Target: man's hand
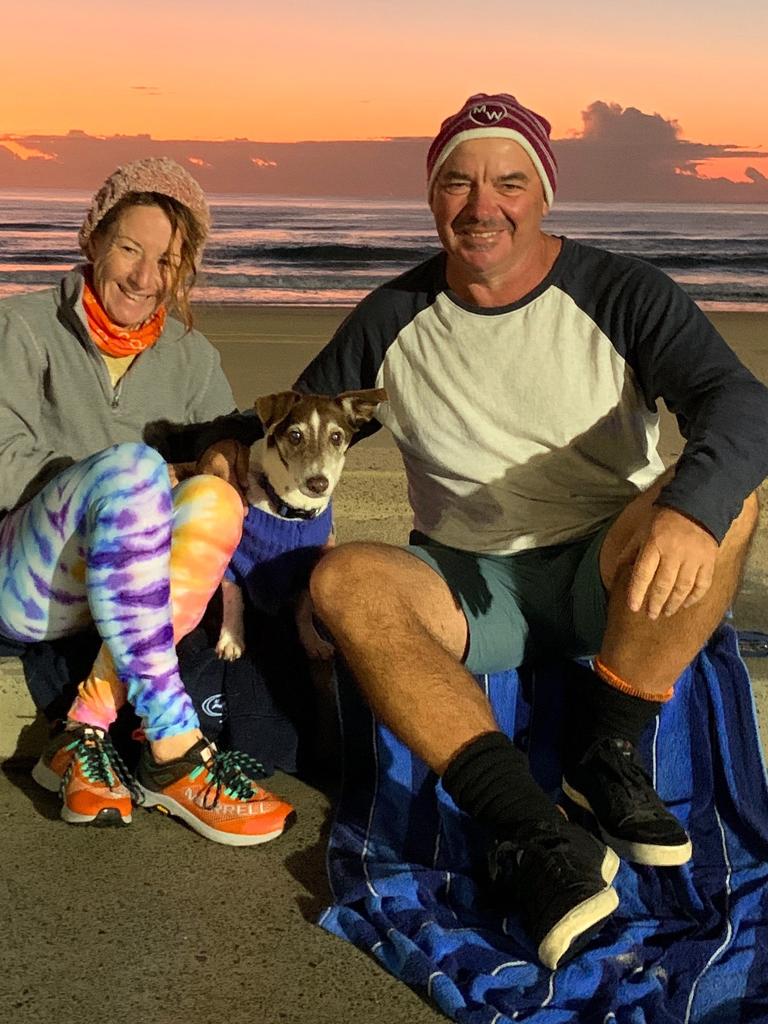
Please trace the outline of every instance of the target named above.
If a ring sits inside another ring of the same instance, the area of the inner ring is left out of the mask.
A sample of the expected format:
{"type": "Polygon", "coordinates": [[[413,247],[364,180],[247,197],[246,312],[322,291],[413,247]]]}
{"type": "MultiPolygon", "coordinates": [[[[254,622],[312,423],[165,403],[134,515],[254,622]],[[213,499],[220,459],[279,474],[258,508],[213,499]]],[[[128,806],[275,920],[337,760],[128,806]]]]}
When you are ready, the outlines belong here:
{"type": "Polygon", "coordinates": [[[661,614],[671,616],[680,609],[692,606],[704,597],[712,583],[718,547],[716,540],[704,528],[671,508],[659,507],[645,528],[631,539],[619,556],[617,568],[627,565],[633,566],[627,597],[628,606],[632,611],[639,612],[647,598],[647,616],[654,621],[661,614]]]}
{"type": "Polygon", "coordinates": [[[206,449],[198,461],[197,466],[197,472],[216,476],[222,478],[235,488],[239,493],[245,510],[247,506],[248,469],[250,448],[237,441],[231,439],[217,442],[206,449]]]}

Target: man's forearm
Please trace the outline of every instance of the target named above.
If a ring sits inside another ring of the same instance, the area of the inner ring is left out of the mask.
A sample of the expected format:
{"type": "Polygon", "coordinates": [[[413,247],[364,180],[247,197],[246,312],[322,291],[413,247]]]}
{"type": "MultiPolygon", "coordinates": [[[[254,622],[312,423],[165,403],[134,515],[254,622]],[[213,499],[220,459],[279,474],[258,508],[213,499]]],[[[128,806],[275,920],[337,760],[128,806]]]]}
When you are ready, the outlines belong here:
{"type": "Polygon", "coordinates": [[[158,450],[169,463],[196,462],[207,448],[218,441],[232,439],[249,446],[263,436],[263,428],[257,416],[251,412],[241,413],[235,410],[231,413],[206,422],[186,425],[174,424],[167,421],[155,421],[147,425],[143,433],[145,442],[158,450]]]}

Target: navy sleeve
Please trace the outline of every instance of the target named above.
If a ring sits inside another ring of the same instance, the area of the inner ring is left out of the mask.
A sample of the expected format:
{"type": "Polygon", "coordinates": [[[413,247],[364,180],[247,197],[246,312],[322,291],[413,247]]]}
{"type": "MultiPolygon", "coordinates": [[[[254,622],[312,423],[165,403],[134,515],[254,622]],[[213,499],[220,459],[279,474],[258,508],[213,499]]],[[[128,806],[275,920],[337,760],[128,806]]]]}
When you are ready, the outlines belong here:
{"type": "MultiPolygon", "coordinates": [[[[432,300],[443,279],[442,256],[436,256],[375,290],[356,307],[339,327],[331,340],[303,371],[293,387],[300,392],[335,395],[345,391],[373,388],[387,349],[397,336],[401,328],[432,300]]],[[[210,445],[222,440],[233,439],[249,446],[264,436],[263,425],[253,410],[218,417],[207,423],[173,426],[164,422],[153,424],[145,433],[145,441],[161,449],[168,462],[196,461],[210,445]]],[[[355,435],[355,442],[377,431],[381,425],[374,419],[355,435]]]]}
{"type": "MultiPolygon", "coordinates": [[[[443,258],[438,255],[372,292],[348,315],[329,342],[304,370],[293,386],[297,391],[334,396],[345,391],[374,388],[386,352],[404,325],[433,300],[444,279],[443,258]]],[[[249,446],[264,436],[262,424],[253,410],[218,417],[207,423],[178,426],[163,423],[153,424],[153,430],[145,432],[145,441],[161,449],[169,462],[196,461],[212,443],[231,438],[249,446]]],[[[354,436],[355,442],[380,430],[380,424],[373,419],[354,436]]]]}
{"type": "Polygon", "coordinates": [[[643,267],[644,286],[638,288],[634,317],[634,342],[627,356],[636,373],[650,408],[659,397],[675,415],[686,442],[672,481],[662,490],[658,503],[677,509],[703,525],[719,542],[741,510],[744,499],[758,487],[768,473],[768,390],[744,366],[692,299],[663,273],[643,267]]]}
{"type": "MultiPolygon", "coordinates": [[[[444,285],[444,258],[439,254],[372,292],[349,314],[326,346],[308,365],[294,384],[295,389],[302,392],[335,395],[346,391],[374,388],[387,351],[404,327],[422,310],[432,303],[436,294],[444,285]]],[[[354,437],[356,442],[380,429],[380,424],[373,420],[354,437]]]]}
{"type": "Polygon", "coordinates": [[[373,296],[369,296],[347,316],[330,341],[302,372],[294,385],[295,389],[304,393],[313,393],[333,396],[345,391],[374,387],[381,360],[374,355],[375,347],[373,343],[376,333],[376,303],[373,296]]]}
{"type": "Polygon", "coordinates": [[[163,458],[170,463],[180,463],[197,461],[210,445],[225,440],[237,440],[248,447],[264,436],[263,425],[253,409],[242,412],[234,411],[207,422],[179,425],[166,420],[152,421],[146,425],[142,434],[144,442],[159,451],[163,458]]]}

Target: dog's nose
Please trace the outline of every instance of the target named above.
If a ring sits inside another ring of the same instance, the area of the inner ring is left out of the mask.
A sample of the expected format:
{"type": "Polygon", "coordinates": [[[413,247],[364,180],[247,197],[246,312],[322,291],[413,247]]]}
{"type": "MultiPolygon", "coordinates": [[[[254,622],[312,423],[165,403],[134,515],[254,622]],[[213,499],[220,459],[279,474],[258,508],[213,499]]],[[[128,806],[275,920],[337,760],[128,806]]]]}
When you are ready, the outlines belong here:
{"type": "Polygon", "coordinates": [[[310,491],[321,496],[328,488],[329,482],[328,478],[322,475],[317,475],[307,479],[306,484],[310,491]]]}

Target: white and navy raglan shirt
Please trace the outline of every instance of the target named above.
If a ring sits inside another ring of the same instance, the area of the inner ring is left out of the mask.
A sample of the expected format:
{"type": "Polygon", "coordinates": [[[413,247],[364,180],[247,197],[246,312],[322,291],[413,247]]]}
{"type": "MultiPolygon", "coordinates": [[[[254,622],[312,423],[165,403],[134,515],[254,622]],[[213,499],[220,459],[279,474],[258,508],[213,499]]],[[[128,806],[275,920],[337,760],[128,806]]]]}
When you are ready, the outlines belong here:
{"type": "Polygon", "coordinates": [[[657,453],[659,398],[675,413],[686,443],[673,480],[662,491],[660,502],[689,516],[721,540],[745,499],[768,474],[768,391],[745,368],[691,299],[668,277],[647,263],[563,239],[561,252],[548,276],[526,298],[504,308],[477,308],[462,301],[446,286],[444,253],[438,255],[374,291],[350,314],[326,348],[308,365],[295,386],[301,391],[334,394],[350,389],[384,387],[389,396],[364,434],[383,425],[392,432],[404,459],[415,528],[435,540],[458,549],[503,554],[566,541],[591,534],[655,480],[664,467],[657,453]]]}

